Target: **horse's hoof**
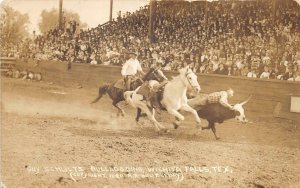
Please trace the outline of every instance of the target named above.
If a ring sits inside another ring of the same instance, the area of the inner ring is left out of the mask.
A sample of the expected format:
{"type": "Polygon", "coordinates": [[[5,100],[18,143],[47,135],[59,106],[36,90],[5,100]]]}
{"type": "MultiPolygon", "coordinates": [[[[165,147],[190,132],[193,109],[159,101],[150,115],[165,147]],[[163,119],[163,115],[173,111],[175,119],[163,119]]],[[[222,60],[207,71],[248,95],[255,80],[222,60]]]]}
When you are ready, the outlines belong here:
{"type": "Polygon", "coordinates": [[[178,124],[174,123],[173,122],[174,128],[175,129],[176,129],[180,126],[178,124]]]}
{"type": "Polygon", "coordinates": [[[221,138],[220,137],[216,137],[216,140],[220,140],[221,138]]]}

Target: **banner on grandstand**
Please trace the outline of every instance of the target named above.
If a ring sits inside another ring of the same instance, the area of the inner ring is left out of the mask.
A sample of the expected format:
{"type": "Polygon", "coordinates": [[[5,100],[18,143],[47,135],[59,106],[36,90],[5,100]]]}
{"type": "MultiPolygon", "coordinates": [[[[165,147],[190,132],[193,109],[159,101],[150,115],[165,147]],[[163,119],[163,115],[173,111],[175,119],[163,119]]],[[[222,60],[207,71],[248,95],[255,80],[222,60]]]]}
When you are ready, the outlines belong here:
{"type": "Polygon", "coordinates": [[[291,96],[291,102],[290,111],[293,112],[300,113],[300,95],[298,96],[291,96]]]}

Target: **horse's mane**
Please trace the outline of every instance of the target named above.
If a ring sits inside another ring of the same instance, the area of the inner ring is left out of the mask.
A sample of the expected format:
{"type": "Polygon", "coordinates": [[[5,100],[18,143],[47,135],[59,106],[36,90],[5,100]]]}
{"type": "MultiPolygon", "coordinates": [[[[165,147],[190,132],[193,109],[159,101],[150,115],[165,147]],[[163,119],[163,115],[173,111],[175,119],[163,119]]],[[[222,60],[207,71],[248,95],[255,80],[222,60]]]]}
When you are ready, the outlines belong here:
{"type": "Polygon", "coordinates": [[[180,79],[180,75],[183,73],[180,71],[179,70],[179,74],[175,76],[172,76],[172,80],[170,81],[176,81],[180,79]]]}
{"type": "Polygon", "coordinates": [[[180,73],[179,75],[173,76],[172,75],[172,80],[170,81],[176,81],[180,79],[180,73]]]}
{"type": "Polygon", "coordinates": [[[175,76],[172,76],[172,80],[171,81],[175,82],[180,80],[181,78],[180,79],[181,74],[185,74],[186,73],[181,71],[183,70],[179,70],[179,74],[175,76]]]}

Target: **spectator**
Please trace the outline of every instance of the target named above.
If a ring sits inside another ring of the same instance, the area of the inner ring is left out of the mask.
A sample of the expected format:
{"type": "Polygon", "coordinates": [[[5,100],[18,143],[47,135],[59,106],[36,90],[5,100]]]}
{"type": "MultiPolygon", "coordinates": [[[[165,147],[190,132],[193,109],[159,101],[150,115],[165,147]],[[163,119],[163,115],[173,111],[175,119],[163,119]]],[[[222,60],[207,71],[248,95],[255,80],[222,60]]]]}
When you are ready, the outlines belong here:
{"type": "Polygon", "coordinates": [[[299,70],[295,72],[294,77],[294,81],[300,81],[300,70],[299,70]]]}
{"type": "Polygon", "coordinates": [[[231,75],[234,76],[241,76],[241,71],[239,70],[237,65],[235,64],[232,65],[231,75]]]}
{"type": "Polygon", "coordinates": [[[90,63],[91,64],[96,65],[94,64],[98,64],[94,56],[92,60],[90,63]]]}
{"type": "Polygon", "coordinates": [[[253,68],[251,68],[251,70],[247,75],[248,78],[257,78],[257,73],[256,75],[257,69],[253,68]]]}
{"type": "Polygon", "coordinates": [[[270,77],[269,67],[267,65],[265,66],[264,67],[264,71],[261,73],[260,78],[265,79],[269,79],[270,77]]]}
{"type": "Polygon", "coordinates": [[[213,72],[216,74],[227,75],[228,73],[228,72],[225,67],[223,63],[222,62],[218,65],[220,66],[213,72]]]}
{"type": "Polygon", "coordinates": [[[283,73],[283,78],[282,76],[283,80],[290,80],[291,78],[291,81],[294,77],[293,67],[291,65],[290,67],[289,65],[288,70],[284,75],[283,73]]]}

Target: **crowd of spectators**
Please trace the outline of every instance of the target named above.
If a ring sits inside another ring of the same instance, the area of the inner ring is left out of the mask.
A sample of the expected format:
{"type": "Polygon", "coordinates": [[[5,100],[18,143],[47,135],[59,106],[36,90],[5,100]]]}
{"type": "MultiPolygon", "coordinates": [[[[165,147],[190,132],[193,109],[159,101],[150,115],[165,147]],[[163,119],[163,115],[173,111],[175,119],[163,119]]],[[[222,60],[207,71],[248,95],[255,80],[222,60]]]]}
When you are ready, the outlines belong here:
{"type": "Polygon", "coordinates": [[[55,29],[42,36],[37,36],[31,41],[26,41],[19,47],[18,54],[19,58],[34,58],[38,60],[47,59],[81,63],[112,65],[121,66],[127,59],[126,53],[129,49],[138,52],[138,58],[144,68],[154,65],[162,66],[164,70],[176,70],[189,64],[195,72],[210,74],[219,74],[233,76],[239,76],[268,79],[300,80],[300,5],[292,0],[277,1],[277,6],[273,0],[260,0],[258,1],[216,1],[212,2],[198,1],[189,2],[183,1],[176,2],[172,1],[161,1],[157,3],[155,23],[155,43],[150,43],[148,36],[149,6],[142,7],[134,13],[128,12],[109,23],[90,29],[78,31],[77,24],[72,22],[68,23],[63,30],[55,29]]]}

